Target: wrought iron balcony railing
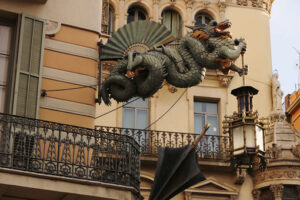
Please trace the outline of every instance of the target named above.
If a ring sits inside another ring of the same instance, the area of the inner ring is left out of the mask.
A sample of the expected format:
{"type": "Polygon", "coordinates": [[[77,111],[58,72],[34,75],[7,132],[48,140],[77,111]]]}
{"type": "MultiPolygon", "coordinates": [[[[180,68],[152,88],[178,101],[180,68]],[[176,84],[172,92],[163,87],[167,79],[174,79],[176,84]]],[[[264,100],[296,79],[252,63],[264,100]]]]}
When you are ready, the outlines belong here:
{"type": "MultiPolygon", "coordinates": [[[[96,126],[96,130],[106,133],[122,134],[123,135],[130,136],[135,139],[140,146],[141,156],[151,156],[156,157],[158,154],[158,147],[173,147],[171,148],[181,147],[191,143],[197,138],[198,134],[185,133],[175,132],[159,131],[136,129],[123,128],[100,126],[96,126]]],[[[196,151],[198,155],[199,159],[212,160],[227,160],[229,155],[230,140],[228,136],[205,135],[202,139],[198,146],[196,147],[196,151]]]]}
{"type": "Polygon", "coordinates": [[[0,167],[8,168],[58,176],[76,178],[109,183],[120,185],[130,186],[139,191],[140,159],[139,145],[129,136],[117,134],[79,127],[45,121],[14,116],[0,113],[0,167]]]}

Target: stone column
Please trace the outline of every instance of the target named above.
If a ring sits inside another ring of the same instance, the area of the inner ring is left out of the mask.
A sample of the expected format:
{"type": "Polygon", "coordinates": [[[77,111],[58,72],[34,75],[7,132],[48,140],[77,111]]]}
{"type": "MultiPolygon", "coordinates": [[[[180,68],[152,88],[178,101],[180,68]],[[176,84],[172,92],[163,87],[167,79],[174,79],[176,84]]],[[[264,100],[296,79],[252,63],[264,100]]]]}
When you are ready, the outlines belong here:
{"type": "Polygon", "coordinates": [[[126,24],[125,19],[125,11],[126,13],[125,8],[125,0],[120,0],[119,3],[119,27],[124,26],[122,25],[126,24]]]}
{"type": "Polygon", "coordinates": [[[254,189],[252,192],[253,200],[259,200],[261,192],[259,189],[254,189]]]}
{"type": "Polygon", "coordinates": [[[157,22],[159,22],[159,17],[160,13],[159,12],[159,6],[160,0],[153,0],[153,20],[157,22]]]}
{"type": "Polygon", "coordinates": [[[274,196],[275,199],[273,200],[280,200],[282,199],[282,195],[283,189],[284,188],[283,185],[279,184],[277,185],[272,185],[270,186],[270,190],[273,192],[274,196]]]}

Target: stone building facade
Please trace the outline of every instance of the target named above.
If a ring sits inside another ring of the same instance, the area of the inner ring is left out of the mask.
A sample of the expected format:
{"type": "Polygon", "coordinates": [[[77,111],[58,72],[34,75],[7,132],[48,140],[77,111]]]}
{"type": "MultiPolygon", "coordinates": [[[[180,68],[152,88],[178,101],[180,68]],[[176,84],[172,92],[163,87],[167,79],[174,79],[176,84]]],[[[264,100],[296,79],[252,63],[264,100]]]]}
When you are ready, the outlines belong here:
{"type": "MultiPolygon", "coordinates": [[[[198,85],[186,90],[164,86],[151,98],[124,106],[115,102],[109,107],[101,105],[97,108],[97,118],[95,122],[97,128],[123,133],[133,136],[141,146],[141,193],[147,200],[153,183],[157,158],[157,148],[161,146],[178,147],[193,140],[200,131],[203,122],[209,122],[213,125],[197,151],[199,158],[199,164],[207,180],[195,185],[173,198],[189,200],[196,199],[299,199],[298,167],[299,158],[294,154],[297,152],[298,134],[286,121],[282,110],[276,103],[276,98],[272,89],[275,85],[271,62],[269,23],[273,1],[269,0],[140,0],[104,0],[102,6],[102,26],[101,39],[105,43],[112,33],[122,26],[136,20],[150,20],[162,23],[173,33],[174,37],[178,39],[189,32],[187,25],[203,24],[213,19],[219,21],[229,19],[232,23],[231,31],[233,38],[245,38],[247,42],[247,51],[245,55],[245,63],[249,65],[249,72],[246,78],[246,85],[250,85],[258,89],[259,93],[254,98],[254,109],[259,111],[259,117],[264,117],[269,120],[269,127],[265,138],[267,155],[272,155],[268,160],[266,170],[262,170],[257,166],[253,166],[253,171],[237,170],[231,166],[229,155],[229,137],[223,133],[222,121],[225,115],[230,115],[237,110],[236,99],[229,93],[234,89],[242,85],[242,80],[237,74],[231,73],[225,75],[217,70],[208,70],[205,80],[198,85]],[[177,99],[180,99],[175,106],[165,115],[164,114],[177,99]],[[107,113],[114,108],[115,112],[107,113]],[[150,128],[144,129],[150,124],[150,128]],[[143,111],[143,115],[138,113],[143,111]]],[[[107,76],[114,62],[104,62],[102,67],[103,79],[107,76]]],[[[238,59],[235,64],[241,66],[242,60],[238,59]]],[[[175,41],[168,45],[177,45],[175,41]]]]}

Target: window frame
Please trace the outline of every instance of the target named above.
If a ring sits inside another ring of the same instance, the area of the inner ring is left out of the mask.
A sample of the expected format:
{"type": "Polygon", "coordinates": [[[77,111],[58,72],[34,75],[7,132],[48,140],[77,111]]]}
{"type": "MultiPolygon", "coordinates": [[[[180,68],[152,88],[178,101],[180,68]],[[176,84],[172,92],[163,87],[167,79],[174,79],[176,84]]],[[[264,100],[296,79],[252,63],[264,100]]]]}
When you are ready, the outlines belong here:
{"type": "Polygon", "coordinates": [[[132,5],[128,8],[127,13],[127,21],[126,19],[127,24],[132,22],[140,20],[139,19],[139,12],[140,12],[145,16],[145,20],[149,19],[148,18],[148,13],[146,9],[142,6],[138,5],[132,5]],[[134,16],[133,21],[128,22],[129,12],[132,9],[134,9],[134,16]]]}
{"type": "MultiPolygon", "coordinates": [[[[122,128],[126,128],[123,123],[124,121],[124,109],[130,109],[134,110],[134,127],[131,129],[138,129],[136,125],[137,119],[137,110],[142,110],[147,111],[147,126],[149,126],[150,118],[149,116],[150,112],[150,99],[148,98],[144,99],[148,101],[147,104],[148,102],[148,107],[132,106],[130,106],[130,104],[123,106],[122,113],[122,128]]],[[[145,126],[144,128],[146,128],[145,126]]]]}
{"type": "Polygon", "coordinates": [[[217,134],[213,136],[219,136],[221,135],[220,122],[220,100],[216,99],[194,99],[193,104],[194,107],[193,112],[194,130],[194,134],[199,134],[201,133],[197,133],[195,129],[195,114],[204,115],[204,124],[208,122],[207,117],[210,116],[216,116],[217,118],[217,134]],[[201,103],[212,103],[217,105],[217,114],[212,114],[205,112],[195,112],[195,104],[196,102],[201,103]]]}
{"type": "Polygon", "coordinates": [[[6,76],[11,81],[7,81],[6,88],[5,87],[4,113],[13,114],[13,103],[11,103],[14,99],[14,93],[13,89],[16,84],[15,83],[16,65],[16,57],[18,50],[18,48],[17,50],[19,40],[16,38],[19,38],[19,21],[20,16],[16,16],[16,19],[7,19],[1,15],[0,20],[0,25],[6,26],[10,26],[12,29],[11,37],[10,50],[10,54],[8,62],[8,70],[6,76]]]}
{"type": "Polygon", "coordinates": [[[209,21],[214,20],[214,17],[210,15],[210,14],[206,12],[201,10],[202,11],[198,11],[194,16],[195,25],[198,25],[205,24],[205,17],[207,17],[211,20],[209,21]],[[201,16],[201,24],[197,24],[197,16],[201,16]]]}
{"type": "MultiPolygon", "coordinates": [[[[22,45],[24,34],[24,26],[25,18],[28,18],[34,21],[38,21],[42,23],[42,27],[40,39],[39,65],[37,66],[38,74],[34,76],[38,79],[38,84],[35,95],[36,101],[35,116],[32,118],[39,118],[39,109],[40,95],[42,79],[42,74],[44,53],[45,31],[45,20],[35,17],[30,16],[25,14],[15,14],[16,17],[11,20],[7,20],[1,16],[0,23],[6,25],[11,25],[12,29],[11,54],[8,65],[9,68],[7,73],[7,77],[9,80],[6,87],[5,102],[4,104],[5,106],[4,112],[10,114],[16,115],[17,113],[19,82],[20,72],[21,68],[22,50],[22,45]]],[[[33,43],[33,34],[30,39],[32,39],[30,47],[30,55],[32,55],[33,43]]],[[[30,76],[33,76],[31,71],[29,72],[30,76]]],[[[34,31],[34,24],[31,29],[34,31]]],[[[28,81],[28,86],[30,83],[30,78],[28,81]]],[[[27,95],[27,99],[28,101],[29,92],[27,95]]],[[[28,117],[26,114],[22,117],[28,117]]],[[[26,107],[29,105],[27,103],[26,107]]],[[[30,66],[31,69],[31,63],[30,66]]]]}

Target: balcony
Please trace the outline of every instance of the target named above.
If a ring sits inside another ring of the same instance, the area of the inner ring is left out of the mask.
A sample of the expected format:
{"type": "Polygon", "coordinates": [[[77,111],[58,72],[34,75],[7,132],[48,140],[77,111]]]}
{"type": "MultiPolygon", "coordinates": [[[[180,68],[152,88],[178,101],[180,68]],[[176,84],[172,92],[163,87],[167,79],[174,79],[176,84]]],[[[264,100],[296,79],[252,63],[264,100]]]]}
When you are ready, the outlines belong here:
{"type": "MultiPolygon", "coordinates": [[[[184,146],[192,143],[197,138],[198,134],[176,132],[158,131],[149,130],[135,129],[122,128],[101,126],[96,126],[96,130],[106,134],[110,133],[127,136],[134,138],[136,142],[140,145],[141,156],[146,157],[158,157],[158,147],[170,147],[175,148],[184,146]]],[[[199,144],[196,148],[196,150],[199,160],[212,161],[224,161],[228,160],[230,144],[230,141],[228,136],[205,135],[199,144]]]]}
{"type": "Polygon", "coordinates": [[[82,184],[86,184],[90,185],[99,182],[103,185],[111,185],[115,188],[122,187],[133,191],[137,194],[139,193],[140,163],[140,158],[139,145],[130,136],[117,134],[79,127],[39,120],[26,118],[0,113],[0,166],[1,172],[6,171],[17,173],[17,174],[24,173],[32,177],[39,177],[45,179],[50,179],[54,177],[69,181],[77,180],[82,184]]]}

